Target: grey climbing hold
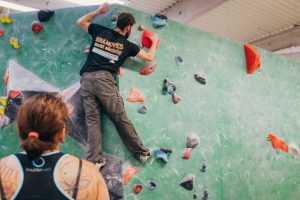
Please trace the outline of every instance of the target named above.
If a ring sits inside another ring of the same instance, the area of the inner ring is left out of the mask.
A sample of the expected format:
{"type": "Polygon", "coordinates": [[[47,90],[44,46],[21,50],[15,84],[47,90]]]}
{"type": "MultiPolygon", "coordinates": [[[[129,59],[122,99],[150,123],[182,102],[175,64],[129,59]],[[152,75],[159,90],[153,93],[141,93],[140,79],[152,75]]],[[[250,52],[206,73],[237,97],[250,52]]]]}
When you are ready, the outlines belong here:
{"type": "Polygon", "coordinates": [[[206,84],[206,79],[198,74],[194,74],[195,79],[200,83],[204,85],[206,84]]]}
{"type": "Polygon", "coordinates": [[[147,107],[146,106],[142,106],[142,107],[138,109],[138,112],[141,114],[146,114],[147,112],[147,107]]]}
{"type": "Polygon", "coordinates": [[[191,174],[189,174],[181,180],[180,185],[184,188],[188,190],[192,190],[194,185],[194,178],[195,178],[193,174],[189,173],[191,174]]]}
{"type": "Polygon", "coordinates": [[[147,187],[149,190],[153,190],[156,189],[156,185],[157,186],[155,182],[153,181],[148,181],[147,187]]]}
{"type": "Polygon", "coordinates": [[[294,158],[298,158],[300,155],[300,151],[298,145],[294,143],[290,143],[289,146],[289,151],[293,154],[294,158]]]}
{"type": "Polygon", "coordinates": [[[90,49],[90,45],[86,45],[88,46],[85,46],[84,52],[86,56],[89,54],[90,49]]]}
{"type": "Polygon", "coordinates": [[[204,172],[206,171],[207,167],[206,163],[204,161],[202,164],[201,171],[204,172]]]}
{"type": "Polygon", "coordinates": [[[118,17],[120,14],[121,13],[117,13],[113,15],[112,16],[111,20],[114,22],[117,22],[118,18],[118,17]]]}
{"type": "Polygon", "coordinates": [[[176,84],[173,83],[167,78],[164,79],[163,94],[167,94],[168,93],[172,95],[176,90],[176,84]]]}
{"type": "Polygon", "coordinates": [[[144,26],[143,25],[139,25],[138,30],[140,31],[144,31],[144,26]]]}
{"type": "Polygon", "coordinates": [[[190,134],[189,136],[188,134],[186,145],[187,148],[195,148],[198,144],[198,140],[199,140],[197,135],[195,134],[190,134]]]}

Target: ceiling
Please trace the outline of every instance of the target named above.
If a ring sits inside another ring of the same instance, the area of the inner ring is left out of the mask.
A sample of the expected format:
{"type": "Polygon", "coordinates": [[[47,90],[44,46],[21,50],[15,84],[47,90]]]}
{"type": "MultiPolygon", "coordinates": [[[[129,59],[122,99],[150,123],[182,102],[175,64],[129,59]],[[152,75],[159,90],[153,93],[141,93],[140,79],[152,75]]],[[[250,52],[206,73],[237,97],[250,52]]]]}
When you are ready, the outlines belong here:
{"type": "MultiPolygon", "coordinates": [[[[158,13],[165,13],[169,18],[195,28],[214,33],[232,39],[247,43],[253,43],[259,46],[258,41],[285,31],[291,30],[300,25],[300,0],[110,0],[110,2],[122,4],[151,14],[158,13]]],[[[3,1],[38,9],[47,8],[51,9],[89,5],[102,4],[106,0],[0,0],[0,7],[3,1]]],[[[281,49],[289,47],[286,45],[282,45],[281,49]]],[[[270,49],[275,51],[280,49],[275,49],[270,49]]],[[[287,45],[296,45],[290,43],[287,45]]]]}

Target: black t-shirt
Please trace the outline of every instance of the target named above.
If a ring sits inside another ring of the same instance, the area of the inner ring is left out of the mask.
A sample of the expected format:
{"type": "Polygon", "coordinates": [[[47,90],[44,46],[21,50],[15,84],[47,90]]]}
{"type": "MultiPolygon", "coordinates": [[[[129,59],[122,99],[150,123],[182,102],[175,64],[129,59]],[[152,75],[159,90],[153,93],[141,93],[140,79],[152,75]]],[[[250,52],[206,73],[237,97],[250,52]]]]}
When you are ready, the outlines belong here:
{"type": "Polygon", "coordinates": [[[122,35],[115,31],[100,25],[91,23],[88,28],[89,33],[93,39],[87,59],[85,63],[80,72],[80,76],[85,72],[92,72],[97,71],[103,69],[107,70],[113,73],[117,73],[118,69],[124,62],[128,57],[134,57],[139,53],[140,49],[137,45],[129,41],[122,35]]]}

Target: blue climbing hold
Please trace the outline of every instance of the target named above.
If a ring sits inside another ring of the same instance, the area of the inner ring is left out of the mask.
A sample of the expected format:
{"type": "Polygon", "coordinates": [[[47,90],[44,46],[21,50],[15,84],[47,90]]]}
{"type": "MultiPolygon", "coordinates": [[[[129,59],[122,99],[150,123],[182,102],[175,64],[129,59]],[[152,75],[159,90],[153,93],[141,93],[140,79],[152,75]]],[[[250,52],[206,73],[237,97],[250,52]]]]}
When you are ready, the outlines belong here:
{"type": "Polygon", "coordinates": [[[177,65],[177,66],[181,66],[183,64],[183,60],[182,57],[178,56],[175,57],[175,61],[177,65]]]}
{"type": "Polygon", "coordinates": [[[155,150],[155,151],[154,153],[156,158],[161,160],[165,163],[168,163],[170,157],[172,153],[172,151],[164,151],[164,148],[159,149],[155,150]]]}

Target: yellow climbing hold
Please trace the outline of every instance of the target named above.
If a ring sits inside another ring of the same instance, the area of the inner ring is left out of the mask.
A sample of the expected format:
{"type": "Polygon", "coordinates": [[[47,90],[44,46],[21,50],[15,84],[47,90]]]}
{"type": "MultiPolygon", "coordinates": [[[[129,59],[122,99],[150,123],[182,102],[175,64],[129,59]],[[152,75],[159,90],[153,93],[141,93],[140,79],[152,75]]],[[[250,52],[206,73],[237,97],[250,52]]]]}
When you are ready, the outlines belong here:
{"type": "Polygon", "coordinates": [[[10,44],[16,49],[20,48],[20,45],[18,39],[14,37],[11,37],[10,40],[10,44]]]}
{"type": "Polygon", "coordinates": [[[11,17],[7,15],[1,15],[1,22],[3,23],[7,23],[8,24],[12,22],[13,21],[11,17]]]}
{"type": "Polygon", "coordinates": [[[5,113],[5,108],[7,101],[7,97],[0,97],[0,115],[4,115],[5,113]]]}

